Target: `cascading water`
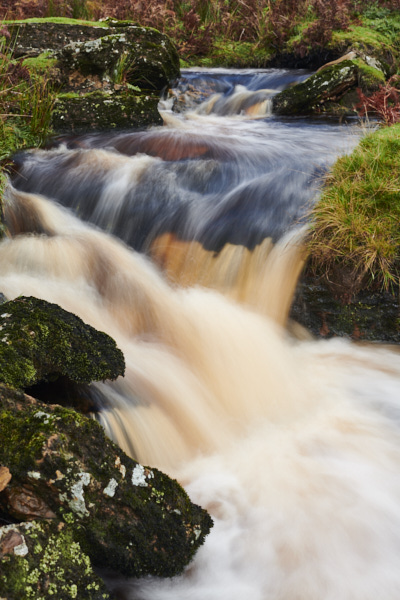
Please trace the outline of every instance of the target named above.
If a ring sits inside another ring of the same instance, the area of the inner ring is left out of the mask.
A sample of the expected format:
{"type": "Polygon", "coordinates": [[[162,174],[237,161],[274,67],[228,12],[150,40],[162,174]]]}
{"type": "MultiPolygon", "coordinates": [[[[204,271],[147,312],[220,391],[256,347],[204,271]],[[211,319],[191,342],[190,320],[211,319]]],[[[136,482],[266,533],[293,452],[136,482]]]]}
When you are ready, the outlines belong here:
{"type": "Polygon", "coordinates": [[[8,296],[33,295],[55,302],[113,336],[126,356],[126,377],[112,384],[95,385],[104,405],[97,418],[124,449],[144,463],[162,468],[182,481],[193,500],[209,509],[216,525],[184,575],[171,580],[110,581],[110,585],[129,600],[398,600],[400,584],[400,364],[398,352],[381,346],[358,346],[344,340],[293,339],[285,329],[291,298],[304,259],[301,241],[307,216],[322,174],[339,153],[352,149],[358,138],[352,129],[330,123],[267,118],[270,92],[304,75],[282,72],[188,72],[164,107],[165,127],[145,131],[71,138],[52,150],[31,152],[16,158],[18,173],[7,192],[6,217],[12,237],[0,243],[1,290],[8,296]],[[187,100],[191,110],[181,111],[187,100]]]}

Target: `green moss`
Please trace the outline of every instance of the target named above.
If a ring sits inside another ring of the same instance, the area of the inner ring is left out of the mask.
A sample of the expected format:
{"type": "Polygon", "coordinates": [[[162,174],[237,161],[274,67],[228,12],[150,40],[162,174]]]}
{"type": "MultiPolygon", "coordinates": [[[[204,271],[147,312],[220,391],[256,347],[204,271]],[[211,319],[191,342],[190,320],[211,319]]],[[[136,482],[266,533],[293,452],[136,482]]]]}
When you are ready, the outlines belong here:
{"type": "MultiPolygon", "coordinates": [[[[17,392],[0,385],[0,464],[8,468],[13,477],[7,489],[17,491],[28,482],[31,495],[42,500],[60,519],[74,526],[74,540],[98,567],[111,567],[125,574],[138,576],[147,574],[170,576],[180,573],[204,539],[213,522],[205,511],[191,503],[187,495],[177,482],[155,469],[143,467],[127,456],[112,442],[106,438],[104,431],[98,423],[70,410],[33,401],[17,392]]],[[[0,504],[3,514],[10,514],[12,518],[20,518],[19,506],[6,501],[0,493],[0,504]]]]}
{"type": "Polygon", "coordinates": [[[51,52],[44,52],[35,57],[27,58],[22,61],[23,66],[27,67],[29,71],[36,73],[46,74],[50,72],[56,66],[57,60],[51,52]]]}
{"type": "Polygon", "coordinates": [[[45,18],[31,18],[20,20],[5,20],[4,23],[7,24],[39,23],[51,23],[73,25],[87,26],[104,27],[108,27],[109,25],[107,21],[89,21],[85,20],[75,19],[64,17],[49,17],[45,18]]]}
{"type": "Polygon", "coordinates": [[[358,67],[358,78],[359,84],[364,93],[369,94],[378,89],[381,84],[382,86],[385,82],[385,77],[383,73],[378,69],[368,65],[363,61],[358,59],[355,61],[358,67]]]}
{"type": "Polygon", "coordinates": [[[18,556],[12,551],[0,559],[0,588],[2,596],[23,600],[47,600],[55,598],[59,600],[72,600],[76,598],[81,598],[87,600],[107,600],[109,596],[102,581],[93,571],[89,558],[82,551],[79,545],[74,539],[72,528],[56,522],[34,522],[0,529],[0,540],[11,530],[22,539],[25,545],[24,556],[18,556]]]}
{"type": "Polygon", "coordinates": [[[28,387],[42,380],[53,380],[62,376],[79,383],[115,378],[124,373],[124,361],[122,353],[118,350],[113,340],[108,336],[83,323],[81,319],[53,304],[34,298],[22,298],[3,304],[0,313],[0,381],[17,388],[28,387]]]}
{"type": "Polygon", "coordinates": [[[132,127],[147,126],[151,124],[161,124],[162,120],[158,110],[159,97],[155,94],[138,93],[127,85],[125,89],[121,89],[117,92],[106,92],[96,91],[86,94],[67,93],[59,95],[52,118],[53,127],[57,131],[73,131],[80,132],[103,129],[118,129],[132,127]]]}
{"type": "Polygon", "coordinates": [[[322,105],[331,99],[332,96],[337,99],[339,92],[343,95],[347,89],[355,85],[357,78],[357,66],[353,60],[345,60],[338,64],[326,68],[316,73],[303,82],[287,89],[275,95],[273,99],[273,110],[280,114],[310,114],[313,112],[321,110],[322,105]]]}
{"type": "Polygon", "coordinates": [[[193,58],[193,63],[200,66],[213,67],[219,66],[240,68],[249,67],[257,68],[266,65],[270,55],[256,43],[235,41],[222,38],[217,38],[214,43],[212,51],[207,57],[193,58]]]}

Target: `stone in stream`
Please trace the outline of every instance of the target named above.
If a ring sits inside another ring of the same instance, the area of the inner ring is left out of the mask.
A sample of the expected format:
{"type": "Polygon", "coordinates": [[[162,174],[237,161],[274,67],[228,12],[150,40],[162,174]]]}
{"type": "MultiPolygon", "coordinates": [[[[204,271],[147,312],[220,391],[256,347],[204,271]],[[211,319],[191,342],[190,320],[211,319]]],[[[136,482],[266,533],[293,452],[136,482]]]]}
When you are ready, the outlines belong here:
{"type": "Polygon", "coordinates": [[[89,384],[90,382],[116,378],[124,374],[125,368],[124,356],[111,337],[84,323],[80,318],[56,305],[37,298],[29,297],[20,297],[15,300],[1,304],[0,313],[0,381],[13,387],[26,389],[41,383],[58,385],[58,392],[75,384],[89,384]]]}
{"type": "Polygon", "coordinates": [[[42,65],[48,63],[48,72],[57,87],[57,97],[53,111],[52,124],[56,131],[78,132],[92,130],[122,128],[143,126],[162,122],[157,109],[160,91],[180,75],[178,53],[169,38],[155,29],[137,26],[131,22],[111,20],[105,22],[90,24],[82,21],[54,22],[45,18],[8,25],[11,35],[11,47],[16,58],[25,58],[24,65],[33,70],[38,62],[42,65]]]}
{"type": "Polygon", "coordinates": [[[304,81],[286,89],[273,97],[273,112],[282,115],[299,115],[324,113],[341,115],[346,114],[356,114],[355,106],[359,100],[355,88],[360,87],[364,93],[369,94],[377,90],[379,86],[385,82],[385,77],[377,62],[368,57],[364,60],[353,52],[324,66],[304,81]]]}
{"type": "MultiPolygon", "coordinates": [[[[98,423],[72,410],[54,405],[46,405],[16,390],[0,384],[0,463],[2,470],[0,500],[0,522],[10,524],[0,528],[0,541],[7,539],[8,551],[0,556],[0,598],[8,589],[10,560],[21,576],[26,578],[25,585],[41,580],[43,586],[57,586],[57,572],[61,564],[55,561],[46,567],[40,548],[65,547],[66,554],[59,559],[66,563],[61,567],[67,575],[73,567],[72,549],[83,566],[87,565],[87,576],[92,577],[91,566],[110,569],[129,576],[153,575],[170,577],[180,573],[189,562],[211,528],[212,521],[207,512],[191,502],[184,490],[177,482],[156,469],[143,466],[124,454],[118,446],[108,439],[98,423]],[[16,548],[24,547],[24,554],[16,552],[9,538],[11,530],[15,531],[16,548]],[[30,526],[10,527],[15,522],[29,522],[30,526]],[[32,533],[38,534],[37,547],[32,533]]],[[[80,586],[76,596],[70,595],[64,598],[100,599],[97,579],[93,579],[92,591],[85,596],[80,586]]],[[[8,598],[30,598],[11,594],[8,598]]],[[[54,597],[63,598],[58,592],[54,597]]]]}

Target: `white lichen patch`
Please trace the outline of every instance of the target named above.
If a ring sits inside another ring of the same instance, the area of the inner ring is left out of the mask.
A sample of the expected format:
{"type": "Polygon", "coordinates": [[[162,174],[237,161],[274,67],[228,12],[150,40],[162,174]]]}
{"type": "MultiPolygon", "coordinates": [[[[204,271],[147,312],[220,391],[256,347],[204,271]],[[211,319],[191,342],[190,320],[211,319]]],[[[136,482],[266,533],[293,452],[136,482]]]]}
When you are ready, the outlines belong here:
{"type": "Polygon", "coordinates": [[[17,546],[15,546],[13,550],[15,555],[17,556],[21,556],[22,557],[27,555],[29,551],[24,538],[25,537],[21,536],[23,541],[22,542],[22,543],[17,546]]]}
{"type": "Polygon", "coordinates": [[[27,474],[29,478],[33,479],[38,480],[41,478],[41,473],[39,472],[33,471],[29,471],[27,474]]]}
{"type": "Polygon", "coordinates": [[[50,414],[43,411],[38,411],[32,416],[36,417],[34,418],[43,419],[44,423],[44,424],[48,424],[50,422],[51,416],[50,414]]]}
{"type": "Polygon", "coordinates": [[[105,489],[103,491],[104,494],[110,497],[113,497],[115,494],[116,489],[118,486],[118,484],[116,480],[112,478],[105,489]]]}
{"type": "Polygon", "coordinates": [[[198,540],[201,534],[201,529],[197,527],[195,527],[193,531],[196,541],[198,540]]]}
{"type": "Polygon", "coordinates": [[[132,475],[132,484],[136,486],[147,487],[148,485],[147,481],[146,480],[146,476],[144,467],[140,464],[137,464],[133,470],[132,475]]]}
{"type": "Polygon", "coordinates": [[[71,510],[81,517],[89,516],[89,512],[86,507],[83,487],[89,485],[91,477],[89,473],[85,472],[80,472],[78,476],[80,480],[71,486],[71,494],[72,498],[68,500],[67,494],[60,494],[59,497],[62,502],[67,502],[71,510]]]}

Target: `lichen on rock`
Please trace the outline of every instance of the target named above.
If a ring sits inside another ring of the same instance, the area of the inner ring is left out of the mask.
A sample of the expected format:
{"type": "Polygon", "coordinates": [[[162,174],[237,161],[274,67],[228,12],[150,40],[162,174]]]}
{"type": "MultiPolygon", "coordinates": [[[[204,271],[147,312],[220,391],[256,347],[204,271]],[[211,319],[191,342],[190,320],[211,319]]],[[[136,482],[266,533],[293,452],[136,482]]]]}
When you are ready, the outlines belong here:
{"type": "Polygon", "coordinates": [[[109,600],[109,595],[102,580],[94,573],[89,557],[84,553],[76,541],[71,527],[63,522],[49,521],[32,521],[26,523],[12,524],[0,527],[0,595],[2,599],[13,600],[72,600],[76,599],[95,600],[109,600]]]}
{"type": "Polygon", "coordinates": [[[61,132],[66,130],[74,132],[146,126],[150,124],[161,124],[161,118],[157,110],[160,91],[180,75],[179,58],[176,50],[169,38],[155,29],[137,26],[131,22],[110,21],[106,23],[90,25],[80,22],[57,23],[39,19],[35,22],[18,22],[9,26],[12,40],[11,44],[15,57],[24,57],[24,64],[35,70],[40,59],[41,68],[51,69],[51,78],[56,81],[58,90],[52,124],[53,130],[61,132]]]}
{"type": "Polygon", "coordinates": [[[325,103],[339,100],[349,89],[356,86],[358,68],[356,63],[352,60],[346,60],[340,63],[330,66],[318,72],[311,76],[303,82],[293,86],[277,94],[273,99],[273,112],[284,115],[301,114],[310,114],[314,112],[318,112],[325,103]]]}
{"type": "Polygon", "coordinates": [[[99,332],[85,323],[78,317],[56,305],[34,297],[21,297],[1,305],[0,316],[0,381],[16,388],[26,388],[43,380],[55,380],[62,376],[71,381],[82,383],[116,378],[124,373],[125,366],[123,354],[117,347],[113,339],[103,332],[99,332]]]}
{"type": "Polygon", "coordinates": [[[174,480],[156,469],[140,465],[124,454],[120,448],[107,438],[101,426],[94,420],[62,407],[46,405],[17,391],[0,385],[0,464],[7,468],[11,476],[0,495],[0,513],[11,521],[43,519],[62,522],[73,526],[73,538],[95,566],[111,568],[118,572],[132,576],[154,575],[170,577],[182,572],[210,530],[212,521],[207,512],[191,502],[183,488],[174,480]]]}

